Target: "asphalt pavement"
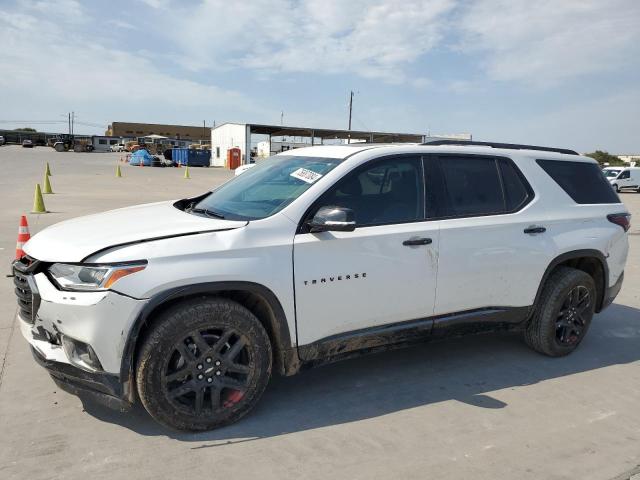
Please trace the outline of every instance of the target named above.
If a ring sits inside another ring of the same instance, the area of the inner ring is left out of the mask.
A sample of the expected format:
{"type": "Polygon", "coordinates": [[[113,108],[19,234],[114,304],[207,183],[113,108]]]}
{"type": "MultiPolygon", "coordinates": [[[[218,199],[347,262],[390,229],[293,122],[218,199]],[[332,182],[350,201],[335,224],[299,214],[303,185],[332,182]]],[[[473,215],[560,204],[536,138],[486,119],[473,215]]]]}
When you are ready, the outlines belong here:
{"type": "MultiPolygon", "coordinates": [[[[640,194],[626,193],[621,197],[635,216],[630,236],[631,250],[622,290],[614,305],[596,317],[580,349],[566,358],[550,359],[530,351],[516,335],[480,336],[429,344],[330,365],[294,377],[273,379],[256,411],[235,425],[202,434],[176,433],[158,425],[140,408],[123,415],[59,390],[43,369],[36,365],[15,323],[16,305],[11,278],[0,278],[0,479],[224,478],[229,479],[390,479],[626,479],[639,471],[640,451],[640,194]]],[[[120,154],[94,153],[58,153],[46,147],[28,148],[0,146],[0,271],[10,272],[20,215],[32,209],[34,185],[42,180],[46,161],[51,165],[53,194],[44,197],[49,214],[28,216],[32,234],[51,224],[69,218],[128,205],[196,195],[231,177],[224,169],[192,168],[191,179],[183,179],[183,170],[122,166],[123,179],[114,177],[120,154]]]]}

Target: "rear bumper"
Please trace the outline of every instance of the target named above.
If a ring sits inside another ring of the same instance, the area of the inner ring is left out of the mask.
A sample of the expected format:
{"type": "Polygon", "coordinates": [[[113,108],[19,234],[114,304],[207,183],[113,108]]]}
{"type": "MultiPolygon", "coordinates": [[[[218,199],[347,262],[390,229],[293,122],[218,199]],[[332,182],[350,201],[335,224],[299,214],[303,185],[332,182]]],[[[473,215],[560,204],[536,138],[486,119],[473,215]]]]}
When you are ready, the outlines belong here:
{"type": "Polygon", "coordinates": [[[612,286],[607,288],[604,294],[603,302],[600,311],[604,310],[607,307],[613,302],[621,289],[624,277],[624,272],[622,272],[619,277],[616,283],[612,286]]]}
{"type": "Polygon", "coordinates": [[[47,370],[57,385],[62,389],[75,395],[88,397],[101,404],[120,411],[128,411],[132,405],[126,398],[123,386],[116,375],[85,371],[70,364],[49,360],[33,347],[31,347],[32,354],[37,363],[47,370]]]}

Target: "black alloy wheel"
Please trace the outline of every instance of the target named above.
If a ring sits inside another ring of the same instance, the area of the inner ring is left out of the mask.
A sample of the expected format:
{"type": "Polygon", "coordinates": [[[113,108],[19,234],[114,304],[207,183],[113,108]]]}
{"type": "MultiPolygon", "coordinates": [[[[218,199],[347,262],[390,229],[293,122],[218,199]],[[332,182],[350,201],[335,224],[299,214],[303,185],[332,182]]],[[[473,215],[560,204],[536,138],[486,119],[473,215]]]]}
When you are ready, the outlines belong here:
{"type": "Polygon", "coordinates": [[[579,285],[569,291],[558,314],[556,322],[556,339],[562,345],[573,345],[581,338],[588,321],[586,317],[590,312],[591,302],[591,296],[588,289],[585,286],[579,285]]]}
{"type": "Polygon", "coordinates": [[[272,365],[272,352],[269,337],[259,319],[245,307],[230,299],[213,297],[202,297],[189,299],[172,306],[155,318],[149,331],[145,334],[136,357],[136,384],[139,397],[146,410],[160,423],[179,430],[196,431],[208,430],[235,422],[248,413],[257,403],[269,381],[272,365]]]}
{"type": "Polygon", "coordinates": [[[223,409],[228,408],[239,402],[247,391],[249,378],[255,374],[256,364],[247,345],[248,341],[242,335],[230,329],[209,329],[193,331],[174,345],[174,350],[168,358],[164,376],[163,387],[164,393],[175,408],[191,415],[202,416],[214,416],[223,409]]]}
{"type": "Polygon", "coordinates": [[[524,335],[525,342],[533,349],[545,355],[557,357],[569,354],[583,341],[595,312],[596,300],[596,289],[593,277],[584,271],[566,266],[559,266],[552,272],[543,287],[542,292],[534,307],[534,312],[525,328],[524,335]]]}

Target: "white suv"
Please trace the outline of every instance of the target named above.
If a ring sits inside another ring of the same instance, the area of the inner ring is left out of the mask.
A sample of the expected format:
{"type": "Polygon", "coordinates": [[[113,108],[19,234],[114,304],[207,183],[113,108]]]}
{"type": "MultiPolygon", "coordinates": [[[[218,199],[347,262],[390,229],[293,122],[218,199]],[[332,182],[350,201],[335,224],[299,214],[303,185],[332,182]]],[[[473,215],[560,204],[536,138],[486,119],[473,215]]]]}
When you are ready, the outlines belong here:
{"type": "Polygon", "coordinates": [[[441,141],[424,145],[320,146],[289,151],[264,161],[216,189],[193,198],[142,205],[65,221],[41,231],[24,246],[27,255],[13,264],[22,330],[37,360],[62,388],[91,395],[115,407],[126,408],[138,397],[151,415],[163,424],[188,431],[209,429],[238,420],[254,407],[273,373],[292,375],[304,368],[356,355],[457,334],[508,329],[522,331],[527,344],[543,354],[562,357],[575,349],[587,332],[593,315],[610,304],[621,287],[628,246],[629,214],[593,160],[569,150],[491,143],[441,141]]]}

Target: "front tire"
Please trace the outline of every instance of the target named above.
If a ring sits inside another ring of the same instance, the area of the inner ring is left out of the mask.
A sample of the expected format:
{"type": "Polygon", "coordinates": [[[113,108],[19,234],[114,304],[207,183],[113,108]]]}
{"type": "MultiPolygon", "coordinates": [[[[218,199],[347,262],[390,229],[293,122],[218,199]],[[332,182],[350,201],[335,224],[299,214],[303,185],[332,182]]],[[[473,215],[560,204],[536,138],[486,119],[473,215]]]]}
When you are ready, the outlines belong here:
{"type": "Polygon", "coordinates": [[[616,193],[620,193],[620,189],[618,185],[616,184],[613,185],[613,186],[615,190],[616,193]]]}
{"type": "Polygon", "coordinates": [[[269,381],[272,365],[271,345],[267,333],[260,322],[249,310],[235,302],[226,299],[205,297],[186,301],[172,307],[162,314],[146,337],[139,352],[136,371],[136,379],[138,394],[144,407],[154,419],[167,426],[178,430],[195,431],[208,430],[235,422],[248,413],[257,403],[269,381]]]}
{"type": "Polygon", "coordinates": [[[554,357],[558,357],[567,355],[577,348],[587,332],[595,311],[596,293],[595,284],[593,278],[583,271],[567,267],[559,267],[550,276],[545,285],[535,312],[525,330],[525,341],[532,348],[540,353],[554,357]]]}

